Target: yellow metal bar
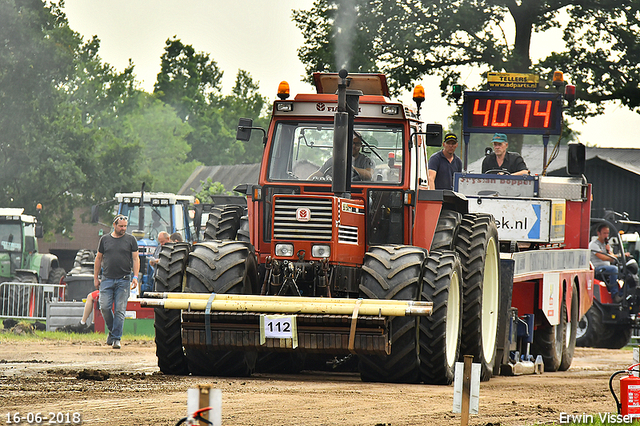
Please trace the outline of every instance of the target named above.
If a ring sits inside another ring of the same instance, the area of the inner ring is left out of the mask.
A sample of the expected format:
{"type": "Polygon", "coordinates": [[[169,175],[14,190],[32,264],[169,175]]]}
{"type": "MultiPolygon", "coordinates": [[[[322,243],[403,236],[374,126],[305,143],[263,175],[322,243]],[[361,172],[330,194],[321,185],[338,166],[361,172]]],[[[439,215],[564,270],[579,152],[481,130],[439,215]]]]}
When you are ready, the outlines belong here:
{"type": "MultiPolygon", "coordinates": [[[[215,294],[215,300],[253,301],[289,302],[293,300],[304,303],[310,302],[327,301],[336,304],[343,303],[353,305],[357,299],[349,298],[304,297],[290,296],[256,295],[230,294],[215,294]]],[[[210,293],[187,293],[165,292],[145,292],[145,297],[165,299],[171,299],[208,300],[211,295],[210,293]]],[[[388,305],[392,305],[405,306],[408,301],[404,300],[368,299],[362,299],[362,304],[379,304],[381,301],[388,305]]]]}
{"type": "MultiPolygon", "coordinates": [[[[279,301],[269,300],[270,296],[262,296],[263,300],[218,300],[216,294],[216,299],[212,300],[211,311],[225,311],[271,313],[298,314],[320,314],[351,315],[359,299],[340,299],[341,303],[333,303],[337,299],[327,298],[323,299],[317,298],[313,301],[302,301],[297,297],[284,297],[279,301]],[[343,302],[347,300],[351,303],[343,302]]],[[[405,301],[400,304],[388,304],[386,300],[364,299],[359,309],[359,315],[373,316],[377,315],[388,316],[413,316],[417,315],[424,316],[431,315],[432,303],[419,301],[405,301]],[[364,304],[364,300],[372,300],[378,302],[364,304]]],[[[207,306],[208,300],[202,299],[192,299],[183,298],[179,299],[141,299],[141,306],[151,306],[162,307],[166,309],[205,310],[207,306]]]]}

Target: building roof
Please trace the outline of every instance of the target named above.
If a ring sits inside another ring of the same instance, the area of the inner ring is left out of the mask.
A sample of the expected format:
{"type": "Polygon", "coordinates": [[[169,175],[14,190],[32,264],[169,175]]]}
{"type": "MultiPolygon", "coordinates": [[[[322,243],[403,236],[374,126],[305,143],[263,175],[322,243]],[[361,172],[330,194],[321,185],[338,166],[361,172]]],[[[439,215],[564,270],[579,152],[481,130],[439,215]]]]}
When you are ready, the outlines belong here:
{"type": "MultiPolygon", "coordinates": [[[[640,175],[640,149],[628,148],[612,148],[586,147],[586,160],[597,158],[639,175],[640,175]]],[[[541,174],[543,166],[543,145],[525,145],[522,149],[522,155],[532,174],[541,174]]],[[[567,146],[564,145],[559,148],[557,157],[550,164],[547,171],[550,172],[565,168],[567,160],[567,146]]],[[[468,171],[472,173],[481,173],[481,168],[483,157],[469,164],[468,171]]],[[[550,143],[547,149],[547,158],[550,158],[554,147],[550,143]]]]}
{"type": "Polygon", "coordinates": [[[210,166],[198,166],[195,170],[179,190],[178,194],[185,195],[192,195],[198,192],[202,189],[202,182],[206,182],[209,177],[214,182],[219,182],[223,184],[226,191],[232,191],[237,185],[244,184],[257,184],[260,170],[260,162],[253,164],[226,165],[210,166]]]}

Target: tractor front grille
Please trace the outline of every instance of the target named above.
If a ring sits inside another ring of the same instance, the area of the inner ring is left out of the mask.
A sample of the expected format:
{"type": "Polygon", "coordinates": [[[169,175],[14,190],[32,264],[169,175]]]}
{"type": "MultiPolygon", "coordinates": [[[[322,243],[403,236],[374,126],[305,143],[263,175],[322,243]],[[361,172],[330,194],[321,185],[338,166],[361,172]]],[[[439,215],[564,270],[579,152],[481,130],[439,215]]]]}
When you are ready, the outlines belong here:
{"type": "Polygon", "coordinates": [[[353,226],[341,225],[339,226],[338,241],[341,243],[349,243],[358,244],[358,228],[353,226]]]}
{"type": "Polygon", "coordinates": [[[275,198],[274,221],[273,231],[274,239],[281,240],[311,240],[330,241],[332,237],[332,226],[333,222],[332,213],[332,200],[320,198],[275,198]],[[308,209],[310,213],[308,221],[298,221],[296,212],[301,209],[308,209]]]}

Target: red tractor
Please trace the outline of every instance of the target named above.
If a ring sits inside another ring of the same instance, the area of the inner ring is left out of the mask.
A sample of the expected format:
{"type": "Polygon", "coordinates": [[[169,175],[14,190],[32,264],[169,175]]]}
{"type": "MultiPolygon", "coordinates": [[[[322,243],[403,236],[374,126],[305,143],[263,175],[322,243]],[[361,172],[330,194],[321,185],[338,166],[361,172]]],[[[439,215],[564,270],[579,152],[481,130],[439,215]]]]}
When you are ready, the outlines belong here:
{"type": "MultiPolygon", "coordinates": [[[[450,190],[430,190],[427,186],[427,146],[441,146],[442,126],[429,124],[424,132],[418,113],[425,94],[418,89],[414,93],[417,109],[390,100],[386,79],[380,74],[348,74],[344,72],[314,75],[317,94],[300,94],[289,100],[288,85],[281,85],[268,130],[263,128],[265,147],[258,185],[242,185],[234,189],[247,195],[247,213],[232,204],[220,209],[221,235],[194,245],[167,245],[163,248],[157,279],[160,301],[147,301],[156,305],[156,338],[160,370],[169,374],[244,376],[256,371],[292,371],[355,360],[363,381],[447,384],[453,380],[454,364],[462,354],[471,355],[482,367],[481,377],[487,381],[505,361],[510,320],[518,320],[510,315],[512,273],[501,274],[500,245],[495,219],[488,213],[470,213],[466,196],[450,190]],[[397,313],[384,314],[389,306],[425,303],[431,307],[429,316],[397,313]],[[284,339],[274,331],[292,330],[284,339]]],[[[248,140],[253,128],[250,120],[240,119],[238,140],[248,140]]]]}

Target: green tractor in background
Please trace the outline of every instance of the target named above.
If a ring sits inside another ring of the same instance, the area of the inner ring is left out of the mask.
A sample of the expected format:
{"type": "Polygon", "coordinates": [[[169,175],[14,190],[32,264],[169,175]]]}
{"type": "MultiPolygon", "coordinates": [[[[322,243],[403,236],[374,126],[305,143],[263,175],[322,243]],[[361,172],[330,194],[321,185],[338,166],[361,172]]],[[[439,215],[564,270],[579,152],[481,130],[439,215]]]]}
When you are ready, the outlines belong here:
{"type": "Polygon", "coordinates": [[[41,238],[43,234],[42,226],[35,216],[24,214],[24,208],[0,208],[0,317],[45,317],[45,287],[33,288],[29,286],[10,285],[7,283],[40,283],[59,284],[65,275],[65,270],[60,266],[58,258],[52,254],[38,252],[37,238],[41,238]],[[36,301],[34,310],[29,310],[30,298],[36,301]]]}

